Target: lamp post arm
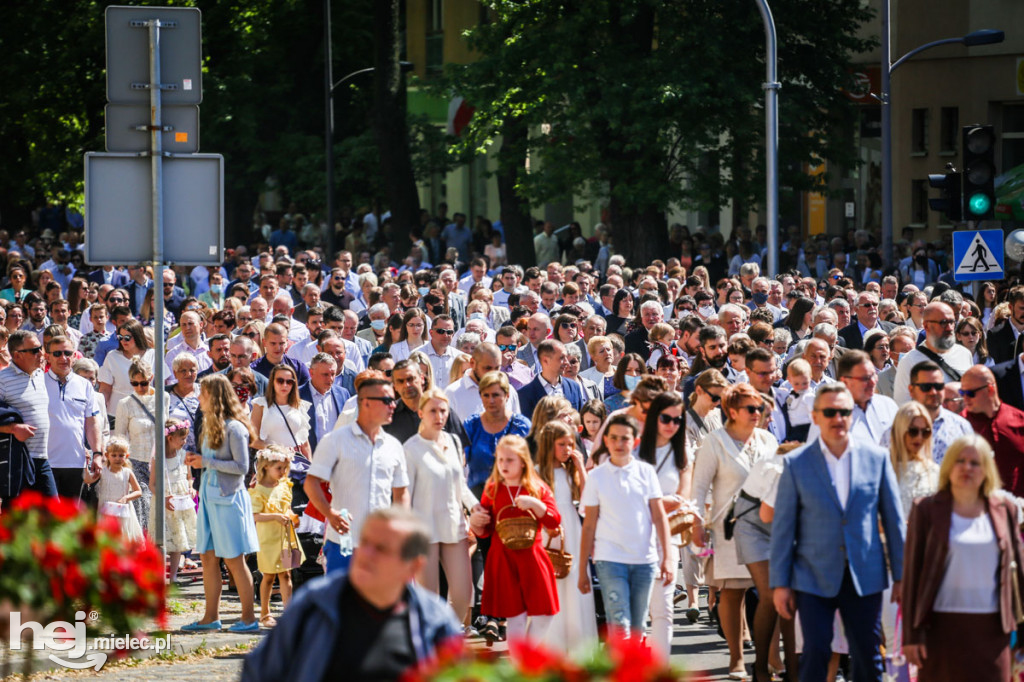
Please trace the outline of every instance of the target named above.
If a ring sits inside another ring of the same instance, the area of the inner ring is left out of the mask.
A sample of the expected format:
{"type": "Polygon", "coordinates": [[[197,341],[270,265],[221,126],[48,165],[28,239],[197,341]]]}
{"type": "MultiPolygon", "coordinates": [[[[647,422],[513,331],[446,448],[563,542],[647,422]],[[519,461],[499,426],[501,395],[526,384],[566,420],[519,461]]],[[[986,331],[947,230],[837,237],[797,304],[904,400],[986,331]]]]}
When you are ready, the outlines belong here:
{"type": "Polygon", "coordinates": [[[911,58],[922,52],[935,47],[950,44],[962,44],[965,42],[963,36],[959,37],[943,39],[930,42],[920,46],[912,50],[901,57],[894,62],[889,69],[890,73],[896,70],[898,67],[911,58]]]}
{"type": "Polygon", "coordinates": [[[342,78],[332,85],[330,89],[331,93],[341,85],[348,80],[358,75],[374,71],[376,67],[368,67],[363,69],[350,73],[342,78]]]}

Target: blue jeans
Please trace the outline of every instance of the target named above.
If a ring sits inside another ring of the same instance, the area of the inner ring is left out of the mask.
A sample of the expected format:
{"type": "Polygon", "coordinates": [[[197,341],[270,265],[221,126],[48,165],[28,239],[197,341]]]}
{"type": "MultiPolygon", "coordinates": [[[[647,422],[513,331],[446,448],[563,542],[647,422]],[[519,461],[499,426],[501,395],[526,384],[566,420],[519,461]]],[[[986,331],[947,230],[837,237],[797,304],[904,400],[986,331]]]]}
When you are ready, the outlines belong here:
{"type": "Polygon", "coordinates": [[[595,568],[600,584],[607,622],[611,626],[623,630],[628,630],[636,637],[642,636],[653,585],[657,572],[657,564],[628,564],[606,561],[595,561],[595,568]]]}
{"type": "Polygon", "coordinates": [[[323,551],[326,562],[325,573],[329,575],[333,573],[338,573],[342,575],[347,575],[351,561],[351,556],[342,556],[340,553],[340,547],[338,543],[326,539],[323,546],[323,551]]]}
{"type": "Polygon", "coordinates": [[[38,492],[48,497],[57,497],[58,493],[54,477],[48,459],[44,458],[37,458],[33,457],[31,460],[34,470],[35,476],[35,482],[27,488],[38,492]]]}

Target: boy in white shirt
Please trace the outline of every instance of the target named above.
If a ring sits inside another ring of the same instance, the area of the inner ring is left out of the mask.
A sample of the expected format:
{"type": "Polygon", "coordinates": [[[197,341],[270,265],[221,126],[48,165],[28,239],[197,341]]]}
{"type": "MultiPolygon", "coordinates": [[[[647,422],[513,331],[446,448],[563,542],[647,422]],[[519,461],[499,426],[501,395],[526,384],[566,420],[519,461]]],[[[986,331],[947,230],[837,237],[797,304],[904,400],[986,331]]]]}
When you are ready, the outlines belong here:
{"type": "MultiPolygon", "coordinates": [[[[639,430],[635,421],[625,413],[609,417],[603,435],[604,443],[609,452],[609,458],[590,472],[580,502],[585,511],[580,552],[581,567],[592,557],[602,589],[602,596],[609,625],[637,638],[642,637],[654,579],[658,573],[666,586],[674,579],[674,568],[664,559],[659,563],[655,534],[662,547],[667,546],[670,533],[662,502],[661,488],[654,467],[633,457],[632,452],[639,430]]],[[[585,595],[591,588],[588,572],[582,567],[578,587],[585,595]]]]}
{"type": "Polygon", "coordinates": [[[785,399],[785,406],[788,416],[787,440],[804,440],[810,428],[815,392],[810,388],[811,382],[811,368],[807,361],[801,358],[797,358],[790,362],[787,368],[787,379],[792,389],[785,399]]]}

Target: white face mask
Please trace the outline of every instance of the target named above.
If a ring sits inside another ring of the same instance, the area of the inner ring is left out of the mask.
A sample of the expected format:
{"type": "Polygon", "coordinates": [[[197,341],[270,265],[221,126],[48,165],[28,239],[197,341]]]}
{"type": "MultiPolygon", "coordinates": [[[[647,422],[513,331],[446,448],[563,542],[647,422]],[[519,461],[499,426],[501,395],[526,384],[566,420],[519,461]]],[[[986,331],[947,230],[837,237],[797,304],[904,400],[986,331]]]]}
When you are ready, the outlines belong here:
{"type": "Polygon", "coordinates": [[[703,306],[698,309],[698,314],[703,318],[708,318],[714,315],[715,311],[714,307],[710,306],[703,306]]]}

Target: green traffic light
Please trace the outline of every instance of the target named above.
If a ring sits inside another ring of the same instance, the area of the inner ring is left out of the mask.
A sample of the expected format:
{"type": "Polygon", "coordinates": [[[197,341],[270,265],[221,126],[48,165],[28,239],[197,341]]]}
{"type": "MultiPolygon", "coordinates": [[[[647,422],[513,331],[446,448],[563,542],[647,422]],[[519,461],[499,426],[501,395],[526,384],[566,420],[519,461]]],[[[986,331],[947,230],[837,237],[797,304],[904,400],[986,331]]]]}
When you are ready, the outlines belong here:
{"type": "Polygon", "coordinates": [[[992,204],[991,196],[981,193],[975,193],[969,198],[968,205],[970,213],[974,215],[984,215],[990,211],[992,204]]]}

